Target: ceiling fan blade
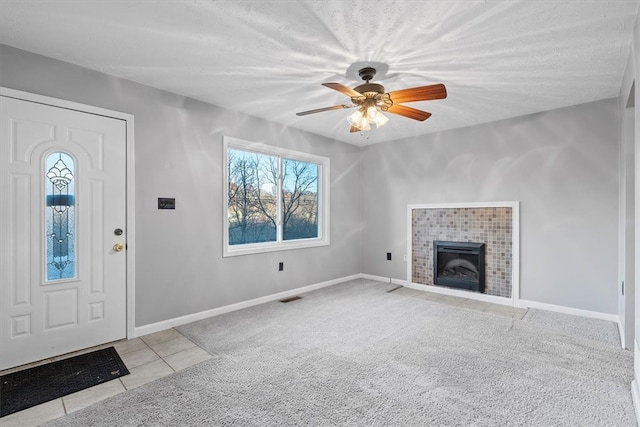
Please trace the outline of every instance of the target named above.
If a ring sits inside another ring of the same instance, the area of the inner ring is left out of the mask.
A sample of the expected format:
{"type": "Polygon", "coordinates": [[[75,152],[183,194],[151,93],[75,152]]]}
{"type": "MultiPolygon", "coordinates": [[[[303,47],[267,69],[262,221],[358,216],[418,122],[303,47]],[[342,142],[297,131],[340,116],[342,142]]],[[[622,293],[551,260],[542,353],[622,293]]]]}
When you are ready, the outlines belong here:
{"type": "Polygon", "coordinates": [[[420,101],[440,99],[443,99],[447,97],[446,87],[442,84],[435,84],[433,85],[424,86],[393,91],[388,93],[391,99],[395,103],[399,103],[420,101]]]}
{"type": "Polygon", "coordinates": [[[340,92],[352,98],[360,98],[364,97],[362,94],[348,87],[343,85],[340,83],[322,83],[323,86],[328,87],[335,90],[340,92]]]}
{"type": "Polygon", "coordinates": [[[424,121],[432,115],[431,113],[420,110],[414,108],[401,105],[397,104],[393,104],[387,111],[387,112],[399,115],[416,120],[420,121],[424,121]]]}
{"type": "Polygon", "coordinates": [[[326,111],[342,109],[350,108],[354,107],[354,105],[350,105],[344,104],[343,105],[339,105],[311,110],[296,113],[297,116],[302,116],[316,113],[326,111]]]}

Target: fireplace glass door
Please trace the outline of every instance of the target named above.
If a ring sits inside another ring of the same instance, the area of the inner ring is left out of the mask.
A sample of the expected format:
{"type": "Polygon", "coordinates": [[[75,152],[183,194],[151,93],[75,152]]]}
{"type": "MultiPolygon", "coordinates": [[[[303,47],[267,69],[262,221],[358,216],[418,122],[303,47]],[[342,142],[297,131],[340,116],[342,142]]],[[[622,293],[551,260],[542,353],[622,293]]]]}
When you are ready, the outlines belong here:
{"type": "Polygon", "coordinates": [[[434,285],[438,285],[469,290],[477,292],[484,292],[485,284],[485,243],[463,242],[434,241],[434,285]]]}

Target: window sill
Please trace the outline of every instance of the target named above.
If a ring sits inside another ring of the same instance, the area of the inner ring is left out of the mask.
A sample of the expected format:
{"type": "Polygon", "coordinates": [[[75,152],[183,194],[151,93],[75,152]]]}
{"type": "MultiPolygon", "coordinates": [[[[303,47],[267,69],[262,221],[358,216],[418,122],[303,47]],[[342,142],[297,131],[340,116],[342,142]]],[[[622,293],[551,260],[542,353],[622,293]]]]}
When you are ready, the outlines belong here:
{"type": "Polygon", "coordinates": [[[238,247],[227,247],[223,248],[223,258],[230,257],[263,253],[283,251],[309,248],[325,246],[329,245],[329,241],[321,239],[312,239],[314,240],[294,241],[286,242],[275,244],[270,243],[243,245],[238,245],[238,247]]]}

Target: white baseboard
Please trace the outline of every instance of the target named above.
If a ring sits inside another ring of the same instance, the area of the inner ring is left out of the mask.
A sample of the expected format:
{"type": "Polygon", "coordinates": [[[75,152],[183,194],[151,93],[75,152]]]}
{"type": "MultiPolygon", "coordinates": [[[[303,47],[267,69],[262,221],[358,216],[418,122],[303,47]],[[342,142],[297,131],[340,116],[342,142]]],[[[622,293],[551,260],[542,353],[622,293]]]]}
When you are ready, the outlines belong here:
{"type": "Polygon", "coordinates": [[[404,286],[412,289],[454,296],[498,304],[526,308],[534,308],[591,318],[615,322],[620,329],[619,317],[614,314],[603,313],[550,304],[535,302],[536,301],[520,300],[514,301],[514,299],[455,289],[451,288],[411,283],[404,280],[366,274],[360,274],[360,277],[367,279],[391,283],[404,286]]]}
{"type": "Polygon", "coordinates": [[[237,303],[179,317],[141,326],[134,329],[134,337],[137,337],[183,325],[189,323],[211,317],[265,303],[290,297],[298,294],[315,290],[363,277],[361,274],[354,275],[323,282],[282,292],[237,303]]]}
{"type": "Polygon", "coordinates": [[[616,323],[619,329],[621,328],[619,316],[615,314],[604,313],[538,302],[520,299],[515,301],[511,298],[501,297],[443,287],[411,283],[404,280],[366,274],[361,274],[361,278],[391,283],[418,290],[460,297],[498,304],[526,308],[535,308],[550,311],[609,321],[616,323]]]}
{"type": "Polygon", "coordinates": [[[632,399],[634,407],[637,420],[640,420],[640,390],[637,378],[640,373],[639,371],[640,367],[640,349],[637,340],[634,340],[634,379],[631,383],[631,387],[632,399]]]}
{"type": "Polygon", "coordinates": [[[625,337],[625,333],[620,316],[616,316],[616,321],[617,325],[622,348],[625,349],[627,348],[625,337]]]}
{"type": "Polygon", "coordinates": [[[515,305],[513,299],[453,289],[409,283],[404,280],[361,273],[286,291],[196,313],[137,327],[134,330],[134,338],[207,318],[268,302],[282,299],[302,293],[319,289],[359,278],[389,283],[423,291],[444,294],[498,304],[528,308],[533,308],[616,322],[620,328],[618,315],[597,312],[519,299],[515,305]]]}
{"type": "Polygon", "coordinates": [[[534,301],[524,300],[520,299],[518,305],[519,307],[528,308],[533,308],[550,311],[573,315],[609,321],[616,323],[619,323],[619,316],[615,314],[604,313],[556,305],[546,303],[542,303],[534,301]]]}
{"type": "Polygon", "coordinates": [[[638,387],[638,382],[634,379],[631,383],[631,391],[633,403],[635,411],[636,419],[640,420],[640,391],[638,387]]]}
{"type": "Polygon", "coordinates": [[[478,292],[467,291],[444,287],[412,283],[405,283],[404,286],[417,290],[441,294],[476,300],[486,302],[503,305],[512,306],[514,305],[513,299],[509,298],[483,294],[478,292]]]}
{"type": "Polygon", "coordinates": [[[406,282],[405,280],[395,279],[388,277],[379,276],[367,274],[360,274],[359,277],[364,279],[377,281],[404,286],[406,286],[406,282]]]}

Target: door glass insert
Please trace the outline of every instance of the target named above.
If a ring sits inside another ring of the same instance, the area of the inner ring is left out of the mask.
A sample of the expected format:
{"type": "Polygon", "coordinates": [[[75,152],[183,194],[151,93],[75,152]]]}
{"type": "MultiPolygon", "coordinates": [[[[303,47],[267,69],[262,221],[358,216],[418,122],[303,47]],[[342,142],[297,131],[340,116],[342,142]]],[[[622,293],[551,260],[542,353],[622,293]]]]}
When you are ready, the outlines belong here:
{"type": "Polygon", "coordinates": [[[75,250],[75,184],[74,180],[75,166],[73,159],[67,154],[63,152],[54,152],[47,157],[45,169],[46,209],[45,215],[46,219],[46,277],[48,281],[75,278],[76,255],[75,250]]]}

